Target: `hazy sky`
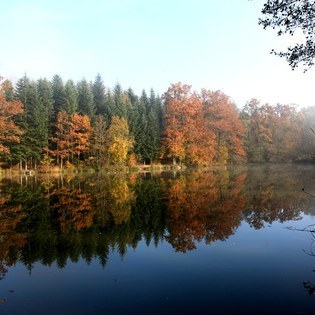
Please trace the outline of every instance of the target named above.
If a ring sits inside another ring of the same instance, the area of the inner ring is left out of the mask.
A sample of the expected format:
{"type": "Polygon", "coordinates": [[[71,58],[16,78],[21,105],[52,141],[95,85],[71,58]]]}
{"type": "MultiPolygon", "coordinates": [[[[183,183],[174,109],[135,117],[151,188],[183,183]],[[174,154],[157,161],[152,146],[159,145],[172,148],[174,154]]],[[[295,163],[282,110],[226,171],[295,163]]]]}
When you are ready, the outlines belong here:
{"type": "Polygon", "coordinates": [[[78,81],[84,77],[88,80],[94,80],[96,74],[100,73],[106,86],[111,88],[118,81],[125,88],[132,87],[138,94],[143,89],[149,90],[152,86],[160,95],[166,91],[169,85],[179,81],[190,84],[197,90],[204,88],[212,90],[220,89],[231,97],[240,108],[252,97],[271,103],[294,103],[304,106],[315,105],[314,87],[315,81],[315,68],[304,74],[302,70],[292,71],[285,61],[270,54],[270,49],[285,47],[286,41],[279,38],[272,30],[264,31],[257,23],[264,0],[70,0],[11,0],[0,2],[1,17],[0,22],[1,35],[0,54],[0,75],[13,80],[21,77],[26,73],[32,80],[44,77],[51,79],[54,74],[60,74],[64,80],[71,79],[78,81]]]}

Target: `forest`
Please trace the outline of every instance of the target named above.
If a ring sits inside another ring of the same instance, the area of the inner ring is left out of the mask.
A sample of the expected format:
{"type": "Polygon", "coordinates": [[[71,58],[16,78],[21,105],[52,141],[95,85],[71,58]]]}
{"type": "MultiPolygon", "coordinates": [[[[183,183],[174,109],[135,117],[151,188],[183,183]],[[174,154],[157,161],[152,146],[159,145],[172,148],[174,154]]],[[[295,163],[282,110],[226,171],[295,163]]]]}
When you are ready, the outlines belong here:
{"type": "Polygon", "coordinates": [[[241,109],[236,106],[230,97],[222,92],[203,89],[199,92],[193,90],[190,85],[180,83],[172,84],[163,95],[157,95],[152,88],[148,94],[144,89],[139,96],[130,88],[126,90],[118,83],[111,89],[104,85],[102,77],[98,74],[93,82],[88,82],[85,78],[78,82],[71,80],[64,82],[60,75],[55,75],[50,82],[48,79],[31,80],[25,75],[14,83],[2,78],[0,85],[0,148],[1,168],[38,169],[92,167],[97,169],[104,168],[123,168],[141,164],[173,164],[199,166],[220,165],[235,163],[252,163],[310,161],[314,161],[315,137],[314,129],[315,107],[299,108],[290,104],[263,104],[255,98],[248,101],[241,109]]]}

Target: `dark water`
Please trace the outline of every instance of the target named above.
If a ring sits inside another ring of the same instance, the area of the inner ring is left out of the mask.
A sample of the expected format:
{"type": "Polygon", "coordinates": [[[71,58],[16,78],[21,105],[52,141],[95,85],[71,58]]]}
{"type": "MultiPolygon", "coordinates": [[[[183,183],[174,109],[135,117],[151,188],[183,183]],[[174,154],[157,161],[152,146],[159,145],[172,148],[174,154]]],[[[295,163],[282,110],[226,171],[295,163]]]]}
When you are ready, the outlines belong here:
{"type": "Polygon", "coordinates": [[[315,223],[315,166],[281,165],[273,166],[210,170],[206,172],[191,172],[184,174],[167,173],[158,175],[145,174],[112,177],[96,175],[53,177],[19,177],[1,180],[0,188],[0,314],[315,314],[315,250],[312,230],[315,223]]]}

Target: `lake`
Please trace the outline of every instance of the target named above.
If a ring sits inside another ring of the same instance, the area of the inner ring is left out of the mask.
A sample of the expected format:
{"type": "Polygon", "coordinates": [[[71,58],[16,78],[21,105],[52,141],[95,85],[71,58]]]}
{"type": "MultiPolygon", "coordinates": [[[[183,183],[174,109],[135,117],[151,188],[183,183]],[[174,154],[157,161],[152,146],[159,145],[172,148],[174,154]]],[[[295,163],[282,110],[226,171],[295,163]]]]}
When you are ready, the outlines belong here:
{"type": "Polygon", "coordinates": [[[205,171],[192,170],[181,173],[110,175],[95,174],[26,176],[14,176],[0,180],[0,314],[209,314],[315,314],[315,233],[315,165],[267,165],[218,168],[205,171]]]}

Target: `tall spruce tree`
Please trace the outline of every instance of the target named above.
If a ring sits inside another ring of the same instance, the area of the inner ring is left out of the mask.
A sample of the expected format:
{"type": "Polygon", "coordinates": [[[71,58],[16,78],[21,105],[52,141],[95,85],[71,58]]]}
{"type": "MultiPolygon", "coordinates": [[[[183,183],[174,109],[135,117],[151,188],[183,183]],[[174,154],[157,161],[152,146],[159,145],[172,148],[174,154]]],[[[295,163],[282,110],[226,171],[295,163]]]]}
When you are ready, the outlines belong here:
{"type": "Polygon", "coordinates": [[[59,111],[63,111],[66,106],[66,96],[65,89],[62,78],[59,75],[55,74],[52,80],[53,100],[53,107],[54,119],[55,119],[59,111]]]}
{"type": "Polygon", "coordinates": [[[31,81],[25,76],[19,80],[16,86],[16,97],[24,104],[24,113],[20,120],[16,122],[24,132],[19,143],[15,144],[12,149],[12,156],[13,158],[25,163],[25,168],[36,166],[40,159],[44,148],[48,148],[49,128],[47,109],[40,94],[36,83],[31,81]]]}
{"type": "Polygon", "coordinates": [[[78,95],[75,84],[74,83],[72,80],[68,80],[65,85],[65,105],[64,109],[68,114],[72,115],[76,113],[78,109],[78,95]]]}
{"type": "Polygon", "coordinates": [[[112,116],[116,116],[125,118],[126,120],[127,118],[127,113],[126,98],[124,98],[124,93],[120,84],[118,83],[117,82],[113,90],[114,107],[113,109],[112,116]]]}
{"type": "Polygon", "coordinates": [[[93,99],[96,115],[99,115],[108,116],[109,114],[106,108],[105,89],[102,79],[100,74],[97,74],[97,75],[94,82],[92,86],[93,98],[93,99]]]}
{"type": "Polygon", "coordinates": [[[149,106],[147,114],[147,131],[146,135],[147,135],[146,139],[147,141],[146,146],[147,156],[151,163],[160,156],[160,151],[161,146],[160,142],[161,134],[160,135],[159,114],[159,103],[156,97],[153,89],[150,90],[149,106]]]}
{"type": "Polygon", "coordinates": [[[91,85],[85,80],[87,79],[83,79],[77,84],[78,98],[78,109],[79,113],[83,115],[87,115],[90,119],[92,121],[94,120],[95,114],[95,109],[93,101],[93,95],[91,85]]]}
{"type": "Polygon", "coordinates": [[[145,160],[148,158],[147,153],[147,110],[146,108],[148,99],[146,95],[145,91],[143,91],[140,99],[136,97],[131,89],[127,92],[132,104],[130,117],[129,122],[131,134],[132,134],[135,140],[134,148],[134,152],[136,155],[139,162],[145,163],[145,160]]]}
{"type": "Polygon", "coordinates": [[[45,106],[41,97],[38,91],[37,85],[33,82],[29,86],[28,102],[26,110],[26,114],[27,130],[25,135],[27,144],[32,148],[32,152],[31,156],[33,160],[32,163],[33,164],[37,163],[41,158],[42,153],[44,148],[48,149],[48,140],[49,134],[48,132],[49,128],[49,124],[47,112],[45,106]]]}
{"type": "Polygon", "coordinates": [[[43,79],[39,79],[37,82],[37,90],[43,104],[44,110],[48,118],[48,121],[51,122],[53,113],[53,102],[54,104],[53,93],[52,84],[45,78],[43,79]]]}

